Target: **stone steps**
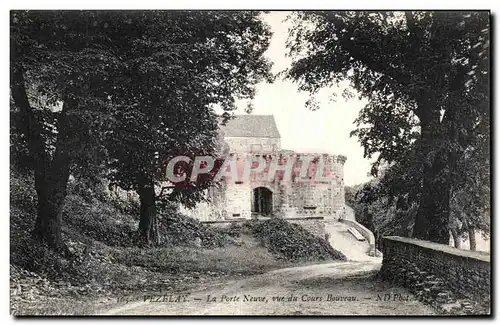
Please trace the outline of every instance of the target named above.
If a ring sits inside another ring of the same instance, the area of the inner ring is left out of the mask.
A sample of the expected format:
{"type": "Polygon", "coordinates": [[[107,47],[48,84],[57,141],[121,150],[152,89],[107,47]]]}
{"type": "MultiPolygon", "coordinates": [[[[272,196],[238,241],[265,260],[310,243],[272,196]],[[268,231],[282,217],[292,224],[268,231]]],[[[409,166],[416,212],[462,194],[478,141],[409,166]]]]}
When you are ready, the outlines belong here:
{"type": "Polygon", "coordinates": [[[350,233],[359,241],[364,241],[367,239],[359,233],[355,228],[351,227],[350,227],[347,229],[349,233],[350,233]]]}

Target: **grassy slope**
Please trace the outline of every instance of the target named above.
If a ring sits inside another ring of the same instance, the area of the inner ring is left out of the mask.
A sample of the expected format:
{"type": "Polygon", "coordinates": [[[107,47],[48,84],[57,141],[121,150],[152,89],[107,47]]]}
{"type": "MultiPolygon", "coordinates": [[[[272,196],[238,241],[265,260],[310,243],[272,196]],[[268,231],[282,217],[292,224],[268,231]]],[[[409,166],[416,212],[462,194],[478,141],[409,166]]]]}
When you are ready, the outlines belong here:
{"type": "MultiPolygon", "coordinates": [[[[70,187],[64,210],[63,225],[63,235],[73,255],[71,259],[64,259],[42,246],[31,242],[30,235],[34,223],[36,198],[31,178],[11,172],[11,309],[14,314],[91,314],[116,303],[121,296],[175,292],[206,284],[294,265],[306,261],[287,256],[275,247],[282,244],[274,238],[263,237],[262,224],[223,231],[202,225],[191,219],[176,215],[165,217],[166,225],[162,231],[166,233],[164,246],[154,248],[138,248],[133,245],[133,235],[138,221],[121,204],[102,195],[88,195],[76,186],[70,187]],[[195,237],[202,238],[204,249],[190,244],[195,237]]],[[[306,234],[300,228],[285,226],[290,237],[306,234]]],[[[323,248],[315,260],[337,259],[336,255],[326,256],[323,248]]]]}

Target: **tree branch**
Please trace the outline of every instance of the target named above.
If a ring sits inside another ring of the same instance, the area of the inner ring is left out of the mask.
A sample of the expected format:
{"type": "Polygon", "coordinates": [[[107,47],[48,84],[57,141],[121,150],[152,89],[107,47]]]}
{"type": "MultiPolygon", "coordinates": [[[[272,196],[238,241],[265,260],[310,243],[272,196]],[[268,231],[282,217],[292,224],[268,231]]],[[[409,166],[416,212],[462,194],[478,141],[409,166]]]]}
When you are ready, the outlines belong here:
{"type": "Polygon", "coordinates": [[[157,196],[156,194],[156,199],[158,199],[162,198],[163,194],[163,193],[165,190],[174,188],[176,187],[172,185],[170,186],[163,186],[161,189],[160,193],[157,196]]]}
{"type": "Polygon", "coordinates": [[[387,61],[374,59],[369,56],[371,53],[362,48],[357,47],[355,43],[349,38],[353,37],[353,31],[340,19],[327,13],[326,18],[334,25],[336,30],[344,30],[348,31],[345,36],[346,42],[342,43],[345,49],[354,59],[363,63],[372,71],[380,73],[389,77],[395,81],[404,85],[407,85],[412,83],[411,79],[400,71],[398,71],[389,65],[387,61]]]}
{"type": "Polygon", "coordinates": [[[11,69],[11,94],[15,104],[20,110],[24,120],[24,133],[26,134],[28,141],[28,147],[30,152],[37,164],[45,167],[48,162],[45,145],[42,135],[42,128],[40,124],[37,120],[34,114],[33,109],[30,104],[27,96],[24,76],[24,72],[20,64],[13,63],[11,69]]]}
{"type": "Polygon", "coordinates": [[[415,23],[414,18],[411,11],[405,11],[406,22],[409,30],[416,36],[418,36],[415,32],[415,23]]]}

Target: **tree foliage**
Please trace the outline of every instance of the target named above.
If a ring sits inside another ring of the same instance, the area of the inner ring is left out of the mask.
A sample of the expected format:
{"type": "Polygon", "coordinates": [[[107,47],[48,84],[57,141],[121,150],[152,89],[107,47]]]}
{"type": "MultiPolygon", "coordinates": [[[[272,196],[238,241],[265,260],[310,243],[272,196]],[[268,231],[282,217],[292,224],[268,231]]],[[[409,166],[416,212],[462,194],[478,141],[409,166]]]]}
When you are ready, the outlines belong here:
{"type": "MultiPolygon", "coordinates": [[[[268,27],[259,18],[259,12],[183,11],[13,11],[11,15],[11,62],[12,80],[11,89],[14,110],[18,113],[15,130],[19,130],[22,139],[13,138],[12,144],[25,143],[35,165],[35,175],[39,200],[39,217],[35,231],[54,248],[62,246],[60,235],[60,209],[64,200],[69,174],[80,172],[95,175],[102,171],[115,185],[140,192],[143,205],[142,214],[154,214],[155,188],[161,181],[160,167],[162,162],[179,153],[186,155],[215,154],[218,120],[213,110],[214,106],[222,107],[226,120],[235,106],[235,99],[251,99],[255,94],[255,85],[262,80],[272,81],[270,70],[271,64],[263,55],[268,46],[271,34],[268,27]],[[43,98],[42,105],[36,105],[34,100],[43,98]]],[[[196,187],[174,191],[170,198],[191,203],[202,198],[196,187]]]]}
{"type": "Polygon", "coordinates": [[[375,175],[381,164],[397,165],[396,169],[408,166],[408,157],[413,157],[412,165],[417,165],[422,174],[421,182],[413,182],[414,186],[419,186],[419,205],[413,235],[420,238],[447,243],[451,180],[457,172],[457,163],[471,143],[479,125],[483,136],[488,136],[489,114],[489,16],[487,12],[307,12],[295,14],[292,18],[295,24],[287,46],[293,59],[291,68],[284,72],[287,78],[297,81],[300,89],[315,94],[322,88],[331,86],[346,78],[355,91],[345,95],[366,98],[369,103],[362,110],[357,120],[358,128],[351,133],[358,137],[365,150],[365,156],[370,157],[375,153],[379,154],[373,169],[375,175]]]}
{"type": "MultiPolygon", "coordinates": [[[[260,20],[258,12],[149,12],[130,18],[137,34],[122,45],[120,56],[128,72],[116,83],[114,96],[117,106],[115,123],[111,126],[108,146],[111,159],[109,179],[123,188],[137,190],[144,205],[154,205],[157,198],[175,201],[191,206],[206,196],[204,191],[213,183],[207,178],[196,183],[182,182],[175,184],[160,197],[157,189],[165,186],[164,170],[166,162],[177,156],[188,156],[193,160],[196,155],[210,156],[216,159],[218,144],[218,125],[221,121],[216,115],[213,109],[217,104],[226,114],[234,110],[236,99],[252,99],[255,93],[255,85],[263,79],[271,81],[270,64],[263,55],[269,44],[270,34],[268,27],[260,20]]],[[[193,163],[182,170],[188,173],[193,163]]]]}

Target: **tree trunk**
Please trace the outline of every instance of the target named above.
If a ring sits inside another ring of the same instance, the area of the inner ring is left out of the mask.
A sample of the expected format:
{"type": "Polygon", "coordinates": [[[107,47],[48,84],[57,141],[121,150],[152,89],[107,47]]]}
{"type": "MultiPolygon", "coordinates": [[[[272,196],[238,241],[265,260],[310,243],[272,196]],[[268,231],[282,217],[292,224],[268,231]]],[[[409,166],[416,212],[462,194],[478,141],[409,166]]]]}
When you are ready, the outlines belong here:
{"type": "Polygon", "coordinates": [[[451,229],[451,232],[454,243],[454,247],[460,249],[461,247],[461,239],[456,229],[451,229]]]}
{"type": "Polygon", "coordinates": [[[26,93],[25,82],[22,69],[18,66],[13,65],[11,77],[11,93],[16,105],[20,110],[25,121],[25,133],[27,137],[29,151],[35,162],[35,187],[37,194],[38,204],[37,217],[33,234],[34,239],[47,243],[54,250],[67,253],[61,234],[61,211],[66,195],[67,183],[69,176],[70,161],[67,148],[68,130],[68,118],[66,114],[70,102],[65,101],[57,126],[58,134],[54,156],[51,162],[47,156],[44,141],[41,134],[42,129],[40,124],[37,120],[31,107],[26,93]]]}
{"type": "Polygon", "coordinates": [[[138,193],[140,198],[140,212],[139,233],[139,237],[142,244],[149,246],[154,243],[157,244],[159,239],[157,234],[156,205],[156,197],[153,184],[147,184],[139,187],[138,193]]]}
{"type": "Polygon", "coordinates": [[[70,171],[70,160],[67,148],[69,127],[66,113],[69,105],[67,101],[63,104],[63,109],[59,118],[57,127],[58,131],[58,135],[56,143],[56,150],[53,158],[46,170],[44,170],[44,183],[35,184],[38,198],[38,214],[33,235],[36,239],[40,239],[46,242],[50,247],[60,251],[66,252],[66,247],[62,240],[61,234],[62,216],[62,209],[67,192],[67,187],[70,171]]]}
{"type": "Polygon", "coordinates": [[[472,251],[476,251],[476,245],[475,228],[470,226],[469,225],[468,230],[469,242],[471,252],[472,251]]]}
{"type": "Polygon", "coordinates": [[[449,232],[448,228],[449,216],[449,200],[451,185],[446,173],[448,168],[448,154],[442,150],[435,152],[437,149],[436,143],[439,143],[439,114],[432,116],[420,115],[421,129],[421,152],[424,163],[423,170],[423,182],[422,193],[413,231],[413,236],[417,238],[445,244],[449,245],[449,232]]]}
{"type": "Polygon", "coordinates": [[[61,236],[62,214],[62,209],[66,192],[66,184],[50,184],[50,185],[37,188],[38,204],[38,212],[33,233],[34,239],[47,243],[49,246],[57,251],[66,252],[66,248],[61,236]]]}

